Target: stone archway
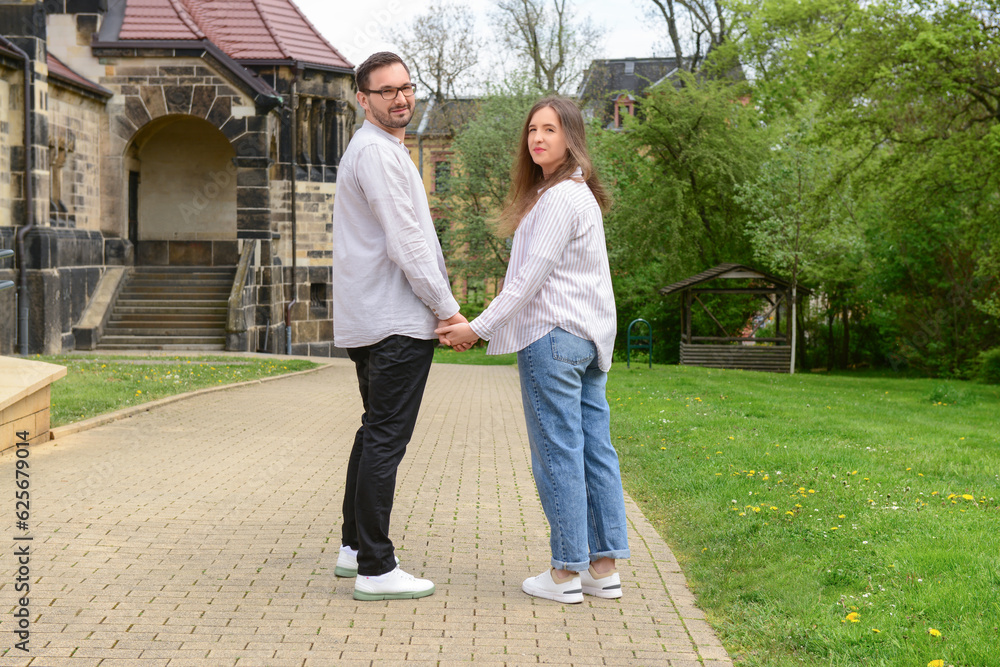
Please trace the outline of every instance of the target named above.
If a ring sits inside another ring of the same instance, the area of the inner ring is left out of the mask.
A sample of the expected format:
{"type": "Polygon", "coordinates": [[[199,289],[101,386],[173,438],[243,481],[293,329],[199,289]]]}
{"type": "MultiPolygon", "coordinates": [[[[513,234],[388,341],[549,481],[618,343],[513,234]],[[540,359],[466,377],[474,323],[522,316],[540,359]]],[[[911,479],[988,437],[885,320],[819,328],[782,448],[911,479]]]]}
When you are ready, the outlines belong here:
{"type": "Polygon", "coordinates": [[[182,114],[170,114],[150,121],[135,133],[126,150],[126,166],[129,178],[129,233],[136,248],[136,264],[146,265],[233,266],[238,260],[237,224],[238,219],[236,150],[222,131],[210,122],[197,116],[182,114]]]}

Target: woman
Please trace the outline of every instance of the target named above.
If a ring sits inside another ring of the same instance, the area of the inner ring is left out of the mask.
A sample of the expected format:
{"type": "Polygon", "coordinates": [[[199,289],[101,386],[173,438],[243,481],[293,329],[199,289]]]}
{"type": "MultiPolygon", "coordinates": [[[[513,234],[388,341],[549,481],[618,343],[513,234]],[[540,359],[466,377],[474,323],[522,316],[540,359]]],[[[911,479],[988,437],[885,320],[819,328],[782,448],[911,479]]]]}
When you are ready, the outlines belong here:
{"type": "Polygon", "coordinates": [[[535,481],[551,530],[551,569],[522,583],[527,594],[566,603],[582,603],[584,593],[609,599],[622,596],[614,559],[629,558],[624,502],[617,455],[610,440],[610,413],[604,390],[616,331],[616,315],[602,217],[608,198],[594,171],[586,149],[584,125],[578,107],[570,100],[551,96],[534,105],[524,126],[508,199],[500,220],[500,232],[514,238],[503,290],[473,322],[438,328],[442,340],[462,351],[481,338],[489,341],[487,354],[518,353],[518,364],[535,481]]]}

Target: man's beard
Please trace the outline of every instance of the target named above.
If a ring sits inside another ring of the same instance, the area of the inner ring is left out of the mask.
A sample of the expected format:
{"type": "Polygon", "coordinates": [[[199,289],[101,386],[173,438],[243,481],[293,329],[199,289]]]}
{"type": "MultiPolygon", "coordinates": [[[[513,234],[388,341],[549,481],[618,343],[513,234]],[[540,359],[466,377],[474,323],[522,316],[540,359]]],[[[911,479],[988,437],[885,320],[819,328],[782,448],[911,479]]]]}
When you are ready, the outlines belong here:
{"type": "Polygon", "coordinates": [[[381,125],[391,128],[402,128],[406,127],[412,118],[413,114],[413,110],[407,105],[407,113],[402,115],[394,115],[387,111],[382,111],[373,105],[369,106],[373,116],[381,125]]]}

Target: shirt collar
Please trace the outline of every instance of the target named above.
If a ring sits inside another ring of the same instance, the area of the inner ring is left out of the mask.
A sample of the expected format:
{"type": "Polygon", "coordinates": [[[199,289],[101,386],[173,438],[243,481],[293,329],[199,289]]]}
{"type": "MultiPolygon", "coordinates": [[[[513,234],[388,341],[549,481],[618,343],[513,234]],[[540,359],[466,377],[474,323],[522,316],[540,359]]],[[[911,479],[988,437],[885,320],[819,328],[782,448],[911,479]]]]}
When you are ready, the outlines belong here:
{"type": "Polygon", "coordinates": [[[405,148],[404,141],[396,138],[396,137],[374,123],[373,123],[366,118],[363,122],[362,129],[368,128],[395,144],[405,148]]]}

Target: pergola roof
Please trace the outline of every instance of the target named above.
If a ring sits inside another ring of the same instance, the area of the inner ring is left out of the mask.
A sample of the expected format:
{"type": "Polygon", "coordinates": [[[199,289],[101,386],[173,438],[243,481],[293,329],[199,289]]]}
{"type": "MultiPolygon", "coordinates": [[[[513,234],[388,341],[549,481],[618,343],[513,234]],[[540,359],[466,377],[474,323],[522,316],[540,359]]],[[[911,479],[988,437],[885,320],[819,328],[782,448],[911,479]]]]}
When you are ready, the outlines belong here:
{"type": "MultiPolygon", "coordinates": [[[[791,286],[789,281],[766,273],[745,265],[733,263],[723,263],[705,271],[660,289],[661,294],[666,295],[685,290],[710,281],[721,278],[726,279],[761,279],[786,288],[791,286]]],[[[811,290],[797,284],[797,291],[806,294],[812,294],[811,290]]]]}

